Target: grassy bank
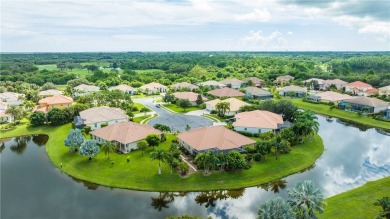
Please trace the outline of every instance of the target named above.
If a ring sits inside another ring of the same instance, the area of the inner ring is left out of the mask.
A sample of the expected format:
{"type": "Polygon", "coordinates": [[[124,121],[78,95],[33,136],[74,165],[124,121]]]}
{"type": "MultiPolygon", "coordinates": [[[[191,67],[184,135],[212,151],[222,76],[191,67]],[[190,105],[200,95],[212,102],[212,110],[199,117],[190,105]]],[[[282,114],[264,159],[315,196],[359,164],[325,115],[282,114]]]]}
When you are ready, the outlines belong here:
{"type": "Polygon", "coordinates": [[[167,108],[172,111],[178,113],[185,113],[198,110],[201,110],[201,108],[194,106],[189,107],[185,109],[185,111],[180,107],[175,104],[164,104],[163,107],[167,108]]]}
{"type": "MultiPolygon", "coordinates": [[[[232,172],[225,172],[213,171],[210,176],[203,176],[202,172],[195,173],[186,178],[181,177],[176,173],[171,174],[169,166],[162,163],[162,175],[157,175],[158,161],[151,161],[149,154],[153,149],[149,148],[144,155],[139,151],[135,151],[128,154],[110,154],[111,160],[107,160],[107,156],[100,152],[97,157],[90,161],[86,157],[82,157],[76,153],[69,152],[67,147],[65,147],[63,142],[70,129],[70,124],[58,127],[45,126],[34,128],[28,127],[24,125],[10,131],[0,131],[1,138],[21,135],[36,134],[45,134],[49,135],[49,140],[46,145],[46,151],[53,164],[58,167],[63,164],[62,170],[76,178],[111,187],[115,187],[139,190],[160,191],[195,191],[238,188],[252,186],[275,180],[300,171],[313,165],[315,161],[322,153],[324,149],[322,139],[317,135],[310,140],[306,140],[304,145],[294,146],[290,154],[280,155],[279,160],[275,160],[274,156],[269,156],[266,161],[256,162],[252,163],[252,169],[232,172]],[[114,161],[114,165],[111,165],[111,161],[114,161]],[[127,157],[131,159],[127,162],[127,157]]],[[[168,140],[158,147],[167,149],[174,136],[168,135],[168,140]]]]}
{"type": "Polygon", "coordinates": [[[376,200],[386,196],[390,196],[390,177],[388,177],[383,179],[367,183],[363,186],[335,196],[326,199],[327,206],[324,213],[317,215],[321,218],[375,218],[380,210],[382,210],[381,207],[375,206],[373,204],[376,200]]]}
{"type": "Polygon", "coordinates": [[[321,104],[317,104],[305,102],[302,101],[302,99],[292,99],[292,102],[300,108],[306,110],[310,110],[316,113],[333,117],[335,117],[354,122],[373,127],[376,127],[388,130],[390,130],[390,122],[376,120],[370,117],[363,115],[358,115],[357,113],[347,112],[343,110],[337,109],[330,110],[328,105],[321,104]]]}

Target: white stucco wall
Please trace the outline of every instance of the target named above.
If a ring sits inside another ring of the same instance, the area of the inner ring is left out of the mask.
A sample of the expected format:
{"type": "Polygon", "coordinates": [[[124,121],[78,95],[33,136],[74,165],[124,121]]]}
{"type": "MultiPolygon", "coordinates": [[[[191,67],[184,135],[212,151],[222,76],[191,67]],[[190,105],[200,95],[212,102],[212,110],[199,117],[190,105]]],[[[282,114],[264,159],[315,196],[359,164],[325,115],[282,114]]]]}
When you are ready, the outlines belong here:
{"type": "Polygon", "coordinates": [[[260,128],[246,127],[234,126],[234,129],[235,131],[248,132],[253,134],[260,133],[272,132],[274,130],[272,129],[260,128]]]}
{"type": "Polygon", "coordinates": [[[122,119],[118,120],[114,120],[101,122],[97,123],[89,124],[86,125],[91,127],[91,131],[92,130],[100,129],[102,124],[107,123],[109,124],[107,125],[117,124],[115,123],[122,122],[126,122],[129,120],[125,119],[122,119]]]}
{"type": "MultiPolygon", "coordinates": [[[[124,153],[128,153],[132,150],[130,149],[137,149],[137,142],[139,141],[129,143],[125,145],[121,145],[120,143],[114,141],[115,144],[117,144],[117,149],[123,152],[124,153]]],[[[99,144],[101,145],[102,144],[107,141],[105,141],[105,140],[96,136],[92,134],[91,135],[93,140],[94,140],[99,144]]]]}
{"type": "Polygon", "coordinates": [[[385,111],[388,107],[389,106],[385,106],[383,107],[378,107],[374,108],[374,113],[378,113],[382,111],[385,111]]]}

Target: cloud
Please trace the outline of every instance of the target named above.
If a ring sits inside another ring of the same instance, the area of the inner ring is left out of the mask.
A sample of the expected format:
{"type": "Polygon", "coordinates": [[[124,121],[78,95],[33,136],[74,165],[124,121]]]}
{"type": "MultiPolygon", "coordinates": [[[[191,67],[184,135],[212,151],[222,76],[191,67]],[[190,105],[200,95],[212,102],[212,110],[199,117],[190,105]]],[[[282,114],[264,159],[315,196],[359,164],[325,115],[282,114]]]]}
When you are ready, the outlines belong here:
{"type": "Polygon", "coordinates": [[[193,5],[196,9],[204,11],[208,11],[212,10],[212,8],[208,2],[207,0],[191,0],[191,1],[193,5]]]}
{"type": "Polygon", "coordinates": [[[275,31],[273,32],[269,35],[268,36],[263,34],[262,31],[252,31],[247,35],[245,36],[240,39],[240,42],[244,48],[255,49],[279,50],[283,48],[283,46],[285,46],[287,42],[279,31],[275,31]]]}
{"type": "Polygon", "coordinates": [[[266,8],[261,8],[263,9],[254,9],[253,12],[248,13],[246,14],[236,15],[235,17],[237,21],[253,21],[264,22],[268,21],[271,17],[270,13],[269,12],[266,8]]]}
{"type": "Polygon", "coordinates": [[[160,39],[164,39],[165,37],[149,35],[114,35],[113,37],[114,39],[123,40],[149,40],[160,39]]]}
{"type": "Polygon", "coordinates": [[[288,35],[293,35],[293,32],[289,31],[288,32],[287,31],[288,35]]]}

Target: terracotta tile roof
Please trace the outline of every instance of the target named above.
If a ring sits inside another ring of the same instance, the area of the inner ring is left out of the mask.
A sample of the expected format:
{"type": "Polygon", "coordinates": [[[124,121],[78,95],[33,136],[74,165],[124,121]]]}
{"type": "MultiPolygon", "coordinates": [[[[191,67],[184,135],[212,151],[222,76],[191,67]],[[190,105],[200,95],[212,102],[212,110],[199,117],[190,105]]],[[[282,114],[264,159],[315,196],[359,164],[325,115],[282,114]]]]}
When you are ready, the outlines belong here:
{"type": "Polygon", "coordinates": [[[0,107],[5,108],[7,108],[9,104],[6,102],[4,102],[0,101],[0,107]]]}
{"type": "Polygon", "coordinates": [[[55,96],[47,97],[40,100],[39,101],[40,105],[42,103],[44,103],[48,105],[59,104],[63,103],[64,104],[68,104],[73,103],[73,98],[67,96],[61,95],[57,95],[55,96]]]}
{"type": "Polygon", "coordinates": [[[261,96],[272,96],[272,93],[269,92],[263,89],[255,87],[248,87],[244,89],[247,91],[245,92],[252,94],[250,95],[261,96]]]}
{"type": "Polygon", "coordinates": [[[62,95],[63,92],[58,90],[53,89],[49,89],[49,90],[40,91],[38,94],[38,96],[49,96],[62,95]]]}
{"type": "Polygon", "coordinates": [[[356,97],[348,100],[342,101],[348,103],[352,103],[356,104],[365,105],[373,107],[382,107],[390,105],[388,104],[390,103],[374,98],[373,98],[361,96],[362,97],[356,97]]]}
{"type": "Polygon", "coordinates": [[[98,91],[100,90],[100,88],[96,86],[92,85],[81,84],[79,85],[75,87],[74,86],[74,90],[79,90],[87,92],[98,91]]]}
{"type": "Polygon", "coordinates": [[[91,134],[101,138],[107,141],[116,141],[123,144],[126,144],[138,141],[146,138],[150,134],[162,134],[162,132],[146,124],[142,124],[131,122],[120,122],[115,124],[111,125],[92,131],[91,134]]]}
{"type": "Polygon", "coordinates": [[[293,85],[289,85],[291,86],[287,86],[279,89],[279,91],[287,92],[291,91],[298,92],[307,92],[307,88],[305,87],[301,87],[293,85]]]}
{"type": "Polygon", "coordinates": [[[171,85],[171,88],[176,89],[187,88],[191,90],[196,89],[199,87],[193,84],[191,84],[187,82],[181,82],[179,83],[178,83],[171,85]]]}
{"type": "Polygon", "coordinates": [[[217,97],[241,97],[245,95],[241,92],[237,90],[230,88],[225,87],[223,88],[217,89],[207,92],[210,94],[217,97]]]}
{"type": "Polygon", "coordinates": [[[327,92],[323,92],[315,94],[314,96],[322,98],[321,99],[321,100],[332,101],[330,102],[345,100],[355,98],[351,96],[346,94],[343,94],[331,91],[325,91],[327,92]]]}
{"type": "Polygon", "coordinates": [[[231,79],[226,79],[219,82],[222,83],[226,85],[230,85],[229,84],[234,86],[236,85],[240,85],[244,82],[236,78],[229,78],[231,79]]]}
{"type": "Polygon", "coordinates": [[[144,90],[148,88],[148,89],[153,90],[157,88],[166,88],[164,89],[168,88],[166,86],[156,82],[152,82],[147,84],[146,84],[140,87],[140,89],[144,89],[144,90]]]}
{"type": "Polygon", "coordinates": [[[42,107],[38,105],[39,106],[35,106],[35,109],[34,107],[33,112],[38,111],[45,112],[43,113],[48,113],[49,109],[49,107],[48,106],[44,106],[42,107]]]}
{"type": "Polygon", "coordinates": [[[202,151],[216,148],[220,150],[228,150],[237,148],[255,143],[255,141],[238,133],[237,133],[222,126],[214,126],[210,127],[206,127],[194,129],[188,132],[180,133],[177,138],[179,139],[198,151],[202,151]]]}
{"type": "Polygon", "coordinates": [[[235,116],[236,120],[237,121],[233,123],[233,126],[245,127],[262,128],[272,129],[276,129],[278,128],[278,124],[281,125],[283,124],[283,120],[282,116],[268,111],[260,110],[256,110],[254,111],[244,112],[236,114],[235,116]]]}
{"type": "MultiPolygon", "coordinates": [[[[190,92],[176,92],[172,94],[174,95],[173,96],[178,99],[187,99],[192,102],[195,102],[197,99],[199,94],[198,93],[190,92]]],[[[202,96],[202,99],[205,101],[209,100],[207,98],[202,96]]]]}
{"type": "Polygon", "coordinates": [[[226,87],[226,85],[220,82],[212,80],[208,81],[199,83],[199,85],[206,86],[215,86],[222,87],[226,87]]]}
{"type": "Polygon", "coordinates": [[[235,98],[229,98],[224,100],[217,99],[206,102],[204,103],[207,104],[208,104],[214,107],[220,102],[226,102],[230,103],[230,111],[233,112],[239,111],[239,108],[246,105],[251,105],[243,101],[239,100],[235,98]]]}
{"type": "Polygon", "coordinates": [[[242,81],[246,83],[250,80],[252,81],[254,85],[258,86],[262,84],[263,82],[264,84],[264,80],[260,79],[256,77],[249,77],[242,80],[242,81]]]}
{"type": "Polygon", "coordinates": [[[378,93],[379,90],[374,88],[370,88],[372,89],[367,89],[367,90],[363,92],[368,93],[374,94],[372,93],[378,93]]]}
{"type": "Polygon", "coordinates": [[[122,109],[109,107],[105,106],[101,106],[99,107],[94,107],[80,112],[80,117],[84,120],[84,124],[88,125],[100,122],[106,122],[114,120],[128,119],[128,117],[122,109]]]}
{"type": "Polygon", "coordinates": [[[349,83],[339,79],[332,79],[330,80],[324,80],[324,82],[322,83],[326,84],[330,84],[328,85],[333,84],[337,85],[338,84],[345,85],[349,83]]]}
{"type": "Polygon", "coordinates": [[[352,87],[359,87],[357,88],[361,87],[370,88],[373,86],[371,85],[360,81],[356,81],[354,82],[349,83],[345,86],[352,87]]]}
{"type": "Polygon", "coordinates": [[[137,91],[137,89],[125,84],[119,84],[121,85],[114,86],[109,88],[110,91],[115,90],[119,90],[123,92],[132,91],[130,92],[137,91]]]}

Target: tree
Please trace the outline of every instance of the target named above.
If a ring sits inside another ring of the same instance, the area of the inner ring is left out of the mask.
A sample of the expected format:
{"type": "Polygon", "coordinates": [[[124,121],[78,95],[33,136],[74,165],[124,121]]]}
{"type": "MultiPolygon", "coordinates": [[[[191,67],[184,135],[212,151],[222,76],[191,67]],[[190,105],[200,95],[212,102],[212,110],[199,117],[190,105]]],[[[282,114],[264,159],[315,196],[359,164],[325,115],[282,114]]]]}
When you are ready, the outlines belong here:
{"type": "Polygon", "coordinates": [[[24,108],[28,110],[32,110],[35,106],[36,104],[32,101],[28,100],[23,103],[24,108]]]}
{"type": "Polygon", "coordinates": [[[157,134],[149,134],[146,138],[146,140],[149,146],[158,146],[160,144],[161,140],[160,136],[157,134]]]}
{"type": "Polygon", "coordinates": [[[169,102],[173,102],[175,98],[170,91],[168,92],[167,92],[163,98],[163,101],[167,103],[169,102]]]}
{"type": "Polygon", "coordinates": [[[56,89],[56,86],[51,82],[46,82],[46,83],[42,85],[41,90],[43,91],[51,89],[56,89]]]}
{"type": "Polygon", "coordinates": [[[198,105],[202,104],[204,102],[201,94],[198,94],[196,102],[197,104],[198,105]]]}
{"type": "Polygon", "coordinates": [[[383,218],[390,219],[390,197],[382,197],[382,198],[377,200],[374,204],[375,206],[379,206],[382,207],[383,211],[379,212],[379,216],[378,214],[377,218],[383,218]]]}
{"type": "Polygon", "coordinates": [[[273,146],[275,155],[275,159],[278,160],[278,155],[281,153],[288,153],[290,150],[290,143],[286,140],[280,138],[282,137],[278,136],[276,140],[274,142],[273,146]]]}
{"type": "Polygon", "coordinates": [[[317,116],[311,111],[308,110],[297,114],[295,123],[292,128],[295,134],[296,134],[303,137],[302,140],[308,135],[312,134],[313,133],[317,133],[319,129],[319,125],[317,116]]]}
{"type": "Polygon", "coordinates": [[[316,211],[320,213],[324,213],[324,206],[327,205],[323,202],[324,200],[324,196],[320,189],[316,188],[313,182],[309,180],[304,180],[306,181],[295,184],[293,188],[288,189],[288,194],[289,200],[287,201],[290,205],[293,211],[295,212],[296,218],[302,219],[311,218],[317,218],[316,211]]]}
{"type": "Polygon", "coordinates": [[[161,167],[160,165],[161,161],[164,161],[166,156],[166,152],[162,149],[159,148],[152,152],[150,154],[152,160],[157,160],[159,161],[158,174],[161,175],[161,167]]]}
{"type": "Polygon", "coordinates": [[[265,203],[261,204],[258,212],[258,218],[261,219],[294,219],[294,214],[291,208],[281,197],[277,197],[277,198],[269,200],[268,199],[265,203]]]}
{"type": "Polygon", "coordinates": [[[228,168],[233,170],[238,169],[242,169],[247,167],[247,162],[246,164],[245,156],[237,151],[235,150],[233,150],[228,153],[228,168]]]}
{"type": "Polygon", "coordinates": [[[218,160],[217,156],[212,152],[210,151],[206,153],[199,153],[195,158],[194,162],[198,165],[200,165],[197,167],[203,167],[204,169],[204,173],[207,174],[208,174],[210,169],[212,168],[217,164],[218,160]]]}
{"type": "Polygon", "coordinates": [[[137,144],[137,149],[142,151],[142,156],[144,156],[144,152],[148,146],[149,146],[147,141],[145,140],[140,140],[142,141],[138,141],[137,144]]]}
{"type": "Polygon", "coordinates": [[[266,155],[270,153],[273,145],[273,142],[270,140],[265,140],[261,139],[256,142],[255,147],[256,152],[260,154],[262,158],[265,158],[266,155]]]}
{"type": "Polygon", "coordinates": [[[185,129],[187,132],[191,130],[191,127],[187,124],[186,123],[185,129]]]}
{"type": "Polygon", "coordinates": [[[180,162],[179,165],[179,167],[181,175],[186,175],[189,170],[190,167],[189,166],[186,162],[180,162]]]}
{"type": "Polygon", "coordinates": [[[65,146],[69,147],[69,152],[72,151],[73,148],[76,153],[78,147],[82,144],[85,140],[82,133],[80,129],[72,129],[64,141],[65,146]]]}
{"type": "Polygon", "coordinates": [[[71,116],[64,110],[66,109],[53,108],[48,112],[47,116],[48,122],[49,122],[53,125],[61,125],[66,123],[70,120],[71,116]]]}
{"type": "Polygon", "coordinates": [[[116,148],[116,144],[112,142],[107,141],[105,142],[101,145],[101,149],[107,156],[108,154],[108,158],[107,158],[109,161],[109,156],[110,152],[115,152],[116,148]]]}
{"type": "Polygon", "coordinates": [[[254,84],[252,80],[249,80],[246,82],[247,86],[252,86],[254,84]]]}
{"type": "Polygon", "coordinates": [[[227,113],[226,112],[230,111],[230,104],[229,102],[225,102],[221,101],[222,102],[217,103],[215,109],[216,107],[217,112],[218,110],[218,114],[219,116],[223,116],[227,113]]]}
{"type": "Polygon", "coordinates": [[[24,112],[22,108],[19,106],[12,105],[8,107],[5,111],[5,113],[11,115],[14,119],[15,124],[18,120],[19,120],[24,116],[24,112]]]}
{"type": "Polygon", "coordinates": [[[97,145],[95,140],[87,140],[82,143],[79,152],[79,154],[83,156],[88,156],[90,161],[91,159],[92,161],[92,157],[94,157],[99,153],[100,149],[98,145],[97,145]]]}
{"type": "Polygon", "coordinates": [[[30,118],[29,118],[32,125],[43,125],[45,123],[46,119],[46,114],[44,112],[38,111],[33,112],[30,116],[30,118]]]}
{"type": "Polygon", "coordinates": [[[140,112],[145,114],[143,115],[146,116],[146,113],[150,111],[148,108],[144,107],[140,109],[140,112]]]}
{"type": "Polygon", "coordinates": [[[173,172],[173,168],[177,166],[179,163],[178,159],[175,156],[174,152],[169,150],[165,152],[165,158],[164,158],[167,163],[169,164],[171,170],[171,174],[173,172]]]}
{"type": "Polygon", "coordinates": [[[288,94],[288,96],[292,97],[291,98],[295,97],[296,93],[293,91],[289,91],[288,94]]]}
{"type": "Polygon", "coordinates": [[[178,105],[185,111],[185,109],[191,106],[191,101],[190,103],[189,99],[181,99],[178,101],[178,105]]]}

